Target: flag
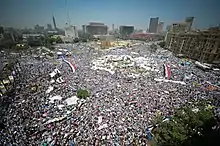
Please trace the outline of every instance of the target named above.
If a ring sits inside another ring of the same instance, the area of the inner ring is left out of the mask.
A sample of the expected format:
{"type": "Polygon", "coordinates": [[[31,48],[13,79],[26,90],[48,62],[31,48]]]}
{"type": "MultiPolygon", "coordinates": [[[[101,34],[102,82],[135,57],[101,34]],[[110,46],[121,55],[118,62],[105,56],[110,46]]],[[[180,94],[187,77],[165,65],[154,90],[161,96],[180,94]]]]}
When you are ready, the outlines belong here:
{"type": "Polygon", "coordinates": [[[75,64],[71,61],[71,62],[67,60],[62,56],[63,61],[69,65],[72,71],[72,72],[76,72],[76,68],[75,64]]]}
{"type": "Polygon", "coordinates": [[[70,143],[70,146],[74,146],[75,145],[73,139],[70,143]]]}
{"type": "Polygon", "coordinates": [[[152,135],[148,128],[146,128],[146,132],[147,138],[148,140],[152,140],[152,135]]]}
{"type": "Polygon", "coordinates": [[[165,76],[168,80],[169,78],[170,80],[171,74],[170,66],[166,64],[164,64],[164,70],[165,76]]]}

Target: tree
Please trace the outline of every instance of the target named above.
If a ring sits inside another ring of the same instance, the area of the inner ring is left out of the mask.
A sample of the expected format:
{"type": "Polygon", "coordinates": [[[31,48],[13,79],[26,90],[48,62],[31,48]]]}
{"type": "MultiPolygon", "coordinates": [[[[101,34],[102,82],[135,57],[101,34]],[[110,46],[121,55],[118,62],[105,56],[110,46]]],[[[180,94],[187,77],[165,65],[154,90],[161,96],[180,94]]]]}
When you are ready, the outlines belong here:
{"type": "Polygon", "coordinates": [[[63,43],[63,39],[62,41],[61,37],[57,37],[56,39],[56,43],[63,43]]]}
{"type": "Polygon", "coordinates": [[[165,46],[165,42],[163,41],[157,44],[162,48],[166,47],[165,46]]]}
{"type": "Polygon", "coordinates": [[[217,124],[217,120],[216,120],[212,111],[212,109],[208,108],[207,109],[205,105],[201,104],[196,106],[198,107],[197,108],[193,108],[189,106],[184,106],[183,108],[176,110],[175,114],[172,119],[172,120],[160,123],[152,132],[153,132],[155,141],[159,145],[165,145],[180,146],[185,145],[189,146],[198,145],[214,145],[214,143],[216,143],[220,144],[220,142],[218,138],[214,139],[211,137],[220,137],[220,133],[219,130],[213,130],[212,127],[213,127],[217,124]]]}
{"type": "Polygon", "coordinates": [[[86,90],[81,89],[77,90],[77,97],[81,99],[85,99],[89,96],[89,92],[86,90]]]}
{"type": "Polygon", "coordinates": [[[74,43],[78,43],[80,41],[79,38],[75,38],[73,41],[74,43]]]}
{"type": "Polygon", "coordinates": [[[0,47],[3,48],[8,48],[6,49],[14,47],[16,44],[12,39],[8,38],[2,38],[4,39],[0,40],[0,47]]]}

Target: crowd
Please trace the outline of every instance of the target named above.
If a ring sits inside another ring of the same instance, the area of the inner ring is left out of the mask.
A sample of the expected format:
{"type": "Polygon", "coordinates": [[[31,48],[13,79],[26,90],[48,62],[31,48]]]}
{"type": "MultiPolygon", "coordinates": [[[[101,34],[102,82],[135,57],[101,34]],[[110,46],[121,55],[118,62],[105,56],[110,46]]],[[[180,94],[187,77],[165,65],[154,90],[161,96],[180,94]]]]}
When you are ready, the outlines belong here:
{"type": "Polygon", "coordinates": [[[77,47],[71,48],[74,52],[71,57],[76,65],[77,69],[75,73],[72,72],[69,66],[57,58],[49,59],[44,58],[40,59],[36,59],[31,56],[27,56],[20,59],[21,76],[14,95],[10,97],[11,101],[3,118],[4,127],[0,132],[0,145],[11,145],[15,146],[28,145],[49,145],[53,146],[58,145],[62,146],[69,145],[128,145],[132,143],[138,143],[141,145],[147,145],[146,134],[146,128],[151,125],[156,115],[159,114],[166,116],[172,115],[175,109],[186,103],[195,102],[201,99],[214,99],[220,96],[218,91],[209,91],[202,85],[206,80],[213,84],[217,85],[219,81],[219,71],[204,71],[195,67],[192,61],[185,59],[176,58],[168,51],[158,48],[155,52],[151,52],[148,44],[141,44],[131,48],[123,48],[111,50],[96,50],[82,45],[77,47]],[[129,68],[122,70],[117,70],[113,75],[106,71],[91,69],[92,61],[98,58],[108,54],[115,55],[121,55],[142,56],[148,58],[151,62],[152,67],[156,68],[159,72],[150,71],[142,73],[137,77],[129,77],[129,68]],[[76,95],[76,90],[81,88],[89,90],[90,96],[84,101],[80,101],[75,105],[67,105],[66,99],[76,95]],[[186,82],[186,84],[180,84],[176,83],[155,81],[155,78],[162,78],[164,75],[163,66],[164,62],[171,65],[171,80],[186,82]],[[58,69],[64,82],[60,83],[56,82],[52,83],[49,75],[54,69],[58,69]],[[50,98],[59,95],[63,99],[56,99],[51,102],[50,98]],[[49,86],[53,86],[53,90],[49,93],[45,93],[49,86]],[[31,90],[34,86],[36,90],[31,90]]]}

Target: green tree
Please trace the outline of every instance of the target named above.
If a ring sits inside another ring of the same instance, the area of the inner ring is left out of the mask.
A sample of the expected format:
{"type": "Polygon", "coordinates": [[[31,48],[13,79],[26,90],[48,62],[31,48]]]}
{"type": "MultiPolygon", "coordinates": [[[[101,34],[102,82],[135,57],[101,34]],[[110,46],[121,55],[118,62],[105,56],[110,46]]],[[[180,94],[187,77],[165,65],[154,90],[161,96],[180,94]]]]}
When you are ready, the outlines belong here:
{"type": "Polygon", "coordinates": [[[81,99],[85,99],[89,96],[89,92],[88,91],[83,89],[79,89],[78,91],[77,89],[77,97],[81,99]]]}
{"type": "Polygon", "coordinates": [[[6,49],[14,47],[16,44],[11,38],[4,38],[0,40],[0,47],[3,48],[8,48],[6,49]]]}
{"type": "Polygon", "coordinates": [[[57,37],[56,39],[56,43],[63,43],[63,39],[62,41],[61,37],[57,37]]]}
{"type": "Polygon", "coordinates": [[[217,122],[212,111],[212,109],[204,107],[206,106],[202,104],[195,106],[199,108],[193,108],[189,106],[184,106],[183,108],[176,110],[175,114],[172,119],[172,120],[160,123],[152,132],[153,132],[155,141],[156,141],[157,145],[162,145],[180,146],[185,145],[189,146],[194,145],[210,145],[210,143],[213,143],[213,139],[208,135],[213,135],[213,137],[220,137],[220,133],[215,130],[211,130],[213,129],[211,128],[217,124],[217,122]]]}

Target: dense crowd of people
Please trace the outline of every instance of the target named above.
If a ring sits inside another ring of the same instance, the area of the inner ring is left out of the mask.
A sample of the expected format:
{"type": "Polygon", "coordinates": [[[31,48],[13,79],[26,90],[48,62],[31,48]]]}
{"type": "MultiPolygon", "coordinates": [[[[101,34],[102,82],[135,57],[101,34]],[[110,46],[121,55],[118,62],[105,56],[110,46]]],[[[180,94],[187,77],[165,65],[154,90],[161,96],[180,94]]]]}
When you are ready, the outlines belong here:
{"type": "Polygon", "coordinates": [[[129,48],[123,47],[119,49],[107,50],[98,50],[81,45],[71,48],[74,52],[71,57],[76,65],[77,69],[75,73],[72,72],[69,66],[60,59],[55,58],[49,59],[43,58],[37,59],[29,55],[19,59],[21,71],[14,96],[6,97],[12,99],[3,118],[4,127],[0,132],[0,145],[13,145],[17,146],[26,145],[58,145],[62,146],[67,145],[128,145],[135,142],[143,145],[147,145],[146,134],[146,128],[151,125],[156,115],[160,114],[164,116],[169,116],[173,114],[175,108],[179,107],[185,103],[195,102],[201,99],[214,99],[219,97],[219,92],[207,90],[203,83],[207,81],[215,85],[219,80],[218,71],[204,71],[196,67],[193,62],[187,59],[182,59],[174,57],[171,52],[159,48],[154,52],[150,51],[150,46],[146,44],[142,44],[129,48]],[[148,71],[140,73],[138,77],[128,77],[130,69],[116,70],[115,74],[100,70],[91,70],[92,61],[100,57],[108,54],[115,55],[121,55],[142,56],[148,58],[151,62],[152,67],[156,68],[160,72],[148,71]],[[76,89],[86,89],[90,92],[90,96],[83,102],[79,100],[77,105],[67,105],[65,100],[76,95],[76,89]],[[153,79],[164,77],[163,63],[168,63],[171,67],[171,80],[181,81],[187,84],[182,84],[156,81],[153,79]],[[51,81],[50,73],[54,71],[54,69],[58,69],[64,82],[60,83],[51,81]],[[50,98],[57,95],[62,96],[61,100],[58,99],[51,101],[50,98]],[[49,86],[53,86],[53,90],[49,93],[45,93],[49,86]]]}

